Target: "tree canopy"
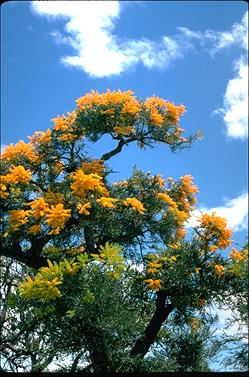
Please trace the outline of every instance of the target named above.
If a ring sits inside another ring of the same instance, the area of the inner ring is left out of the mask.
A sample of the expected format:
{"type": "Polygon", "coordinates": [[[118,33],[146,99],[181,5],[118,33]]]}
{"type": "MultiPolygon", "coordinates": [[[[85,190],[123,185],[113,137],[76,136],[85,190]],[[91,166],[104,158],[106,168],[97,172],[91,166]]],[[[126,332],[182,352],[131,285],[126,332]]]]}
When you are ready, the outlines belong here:
{"type": "Polygon", "coordinates": [[[191,175],[182,176],[177,180],[147,173],[135,168],[132,175],[124,181],[112,182],[109,178],[112,171],[107,162],[133,141],[141,148],[152,147],[159,143],[167,144],[172,152],[189,146],[202,135],[183,136],[184,130],[178,125],[186,108],[155,96],[139,101],[132,91],[107,91],[103,93],[93,91],[76,100],[76,108],[67,114],[53,118],[53,126],[44,132],[38,131],[29,137],[29,142],[20,141],[5,148],[1,156],[1,232],[4,267],[3,294],[5,305],[3,328],[5,350],[3,354],[9,368],[14,370],[27,365],[28,370],[43,371],[56,358],[72,356],[72,364],[68,371],[76,371],[81,360],[80,370],[92,372],[111,372],[157,370],[208,370],[201,355],[208,352],[204,341],[207,337],[210,320],[205,309],[207,305],[226,300],[238,293],[245,282],[247,249],[232,248],[229,257],[224,257],[221,251],[232,245],[232,232],[227,226],[226,220],[214,214],[202,213],[192,234],[188,234],[185,226],[196,206],[196,194],[198,190],[191,175]],[[94,143],[107,135],[117,145],[100,156],[88,157],[87,143],[94,143]],[[186,357],[183,345],[195,348],[193,359],[186,357]],[[19,348],[12,346],[18,336],[19,348]],[[13,266],[17,262],[17,271],[13,266]]]}

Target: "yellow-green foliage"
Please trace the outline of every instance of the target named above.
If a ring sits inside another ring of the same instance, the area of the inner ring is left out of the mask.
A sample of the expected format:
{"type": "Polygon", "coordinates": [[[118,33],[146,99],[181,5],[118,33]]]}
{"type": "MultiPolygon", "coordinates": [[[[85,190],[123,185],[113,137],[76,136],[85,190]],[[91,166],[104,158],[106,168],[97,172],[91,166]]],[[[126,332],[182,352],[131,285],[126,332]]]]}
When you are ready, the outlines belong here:
{"type": "Polygon", "coordinates": [[[116,279],[119,279],[121,274],[123,271],[125,267],[124,260],[122,256],[120,254],[122,250],[121,249],[117,244],[110,243],[106,243],[105,246],[100,246],[100,253],[98,254],[91,254],[92,257],[96,260],[106,265],[108,275],[116,279]]]}
{"type": "Polygon", "coordinates": [[[70,261],[64,260],[58,263],[52,262],[48,260],[48,267],[44,267],[40,268],[39,272],[33,279],[29,276],[18,286],[22,296],[28,299],[38,299],[46,301],[51,301],[61,296],[62,295],[60,291],[57,286],[63,284],[64,274],[74,275],[79,269],[81,266],[72,260],[70,261]]]}
{"type": "MultiPolygon", "coordinates": [[[[27,276],[26,280],[19,285],[19,290],[22,296],[28,299],[36,299],[48,302],[57,299],[63,295],[57,286],[62,284],[65,276],[73,275],[87,266],[91,261],[86,253],[78,255],[76,259],[72,258],[69,260],[65,259],[59,263],[48,260],[48,267],[44,267],[40,268],[38,273],[33,279],[31,276],[27,276]]],[[[102,263],[102,265],[106,266],[106,273],[117,280],[125,267],[122,256],[120,255],[121,249],[118,245],[105,243],[106,245],[100,247],[100,254],[92,254],[93,259],[102,263]]],[[[88,295],[86,299],[88,303],[93,301],[94,297],[88,295]]]]}

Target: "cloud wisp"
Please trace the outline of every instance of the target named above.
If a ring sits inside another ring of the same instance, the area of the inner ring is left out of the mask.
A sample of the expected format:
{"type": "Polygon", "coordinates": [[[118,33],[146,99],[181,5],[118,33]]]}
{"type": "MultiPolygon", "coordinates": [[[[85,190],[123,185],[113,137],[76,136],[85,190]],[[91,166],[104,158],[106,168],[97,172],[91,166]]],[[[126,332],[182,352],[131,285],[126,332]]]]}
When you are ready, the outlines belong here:
{"type": "Polygon", "coordinates": [[[236,44],[241,47],[243,52],[239,59],[234,61],[233,64],[235,71],[235,77],[229,80],[225,92],[223,100],[223,107],[214,111],[221,115],[226,126],[227,137],[235,139],[248,139],[248,62],[248,12],[246,12],[242,19],[241,24],[235,24],[232,29],[232,33],[224,33],[217,47],[219,49],[227,47],[235,43],[236,44]]]}
{"type": "Polygon", "coordinates": [[[224,49],[233,47],[237,47],[241,49],[247,50],[248,42],[248,12],[246,12],[242,18],[241,23],[234,23],[229,31],[224,31],[222,32],[209,29],[204,31],[193,31],[186,27],[177,27],[177,29],[186,39],[191,40],[195,43],[203,47],[209,54],[213,56],[217,53],[224,49]]]}
{"type": "Polygon", "coordinates": [[[248,136],[248,67],[242,55],[240,60],[235,63],[236,74],[235,77],[229,80],[226,89],[223,100],[223,108],[216,109],[214,113],[220,114],[223,118],[224,122],[226,126],[227,136],[234,139],[246,139],[248,136]]]}
{"type": "Polygon", "coordinates": [[[225,49],[233,47],[239,48],[242,53],[239,58],[232,63],[235,71],[235,76],[228,81],[223,99],[223,107],[215,110],[213,113],[221,115],[226,126],[226,133],[229,138],[238,139],[246,139],[248,136],[248,67],[247,63],[248,59],[248,12],[246,12],[242,18],[241,23],[234,23],[229,31],[219,32],[213,30],[197,31],[193,31],[185,27],[179,27],[177,28],[186,39],[190,40],[196,45],[198,45],[211,55],[213,57],[218,53],[225,49]]]}
{"type": "Polygon", "coordinates": [[[58,31],[51,32],[51,35],[57,44],[65,44],[71,47],[76,53],[71,56],[65,56],[60,61],[67,66],[71,66],[83,70],[92,77],[106,77],[120,74],[130,67],[135,65],[140,62],[149,69],[156,67],[158,69],[168,67],[173,59],[182,58],[181,47],[179,43],[172,38],[165,36],[160,42],[155,42],[145,38],[138,40],[131,39],[123,41],[114,34],[115,25],[119,18],[121,11],[121,7],[119,1],[85,1],[79,2],[59,1],[51,2],[32,2],[31,5],[33,12],[41,16],[45,16],[52,21],[59,18],[63,18],[66,23],[64,30],[65,35],[58,31]]]}
{"type": "Polygon", "coordinates": [[[187,227],[194,227],[198,224],[197,219],[201,214],[201,212],[208,213],[215,212],[219,216],[226,218],[227,220],[228,227],[235,231],[241,231],[247,229],[248,221],[248,193],[243,193],[243,194],[230,200],[226,200],[223,206],[215,207],[211,208],[201,207],[200,209],[194,210],[192,216],[187,223],[187,227]]]}
{"type": "Polygon", "coordinates": [[[177,28],[177,33],[172,37],[164,35],[159,41],[154,41],[144,38],[139,40],[131,39],[125,40],[114,34],[116,24],[120,17],[122,8],[119,1],[82,1],[78,2],[62,1],[39,2],[35,1],[31,3],[31,8],[34,13],[46,17],[51,21],[58,19],[64,19],[65,25],[63,34],[57,30],[51,33],[52,36],[56,43],[69,45],[74,51],[74,55],[65,56],[60,60],[63,64],[83,70],[92,77],[107,77],[113,75],[118,75],[136,64],[141,63],[147,68],[167,69],[175,59],[182,59],[187,51],[193,49],[196,43],[203,45],[211,41],[213,50],[224,48],[234,44],[245,45],[245,41],[241,35],[241,30],[242,26],[238,24],[233,25],[230,35],[227,31],[223,33],[210,30],[203,32],[198,32],[192,31],[184,27],[177,28]]]}

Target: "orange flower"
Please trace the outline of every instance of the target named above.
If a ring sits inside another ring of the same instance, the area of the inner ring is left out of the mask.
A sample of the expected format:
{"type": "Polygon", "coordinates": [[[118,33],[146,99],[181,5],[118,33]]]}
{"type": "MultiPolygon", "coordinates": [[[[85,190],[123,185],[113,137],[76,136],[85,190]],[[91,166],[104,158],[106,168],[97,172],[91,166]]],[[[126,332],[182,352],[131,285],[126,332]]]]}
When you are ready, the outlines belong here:
{"type": "Polygon", "coordinates": [[[206,237],[211,240],[213,239],[214,245],[218,248],[224,249],[228,246],[233,242],[230,238],[232,234],[232,230],[228,229],[227,226],[227,220],[224,218],[215,215],[215,211],[210,214],[204,213],[198,218],[199,223],[201,224],[197,227],[199,228],[203,228],[203,236],[206,237]]]}
{"type": "Polygon", "coordinates": [[[103,194],[107,196],[109,194],[108,193],[102,181],[103,179],[100,175],[96,174],[85,174],[82,169],[78,169],[72,176],[72,180],[75,182],[71,185],[72,192],[73,190],[74,195],[80,198],[85,198],[86,194],[90,191],[91,192],[96,191],[103,194]]]}
{"type": "Polygon", "coordinates": [[[68,114],[67,118],[65,115],[59,116],[58,116],[55,118],[51,119],[54,123],[54,129],[57,131],[64,131],[66,130],[73,124],[77,117],[77,115],[76,111],[66,113],[68,114]]]}
{"type": "Polygon", "coordinates": [[[159,193],[158,192],[157,197],[161,199],[174,208],[177,208],[177,204],[175,202],[168,194],[164,193],[159,193]]]}
{"type": "Polygon", "coordinates": [[[31,143],[36,144],[42,143],[43,144],[47,144],[51,142],[51,135],[52,133],[50,129],[49,128],[46,132],[38,131],[33,134],[34,135],[27,137],[30,139],[31,143]]]}
{"type": "Polygon", "coordinates": [[[22,140],[21,140],[16,144],[11,144],[6,147],[3,151],[1,155],[2,158],[11,162],[14,162],[17,157],[25,157],[31,161],[35,161],[36,160],[36,156],[35,152],[31,143],[26,143],[22,140]]]}
{"type": "Polygon", "coordinates": [[[83,205],[79,204],[77,207],[77,210],[78,208],[80,214],[84,215],[88,216],[86,215],[90,215],[90,212],[87,210],[91,208],[91,205],[89,201],[88,203],[87,203],[83,205]]]}
{"type": "Polygon", "coordinates": [[[75,139],[75,135],[74,135],[70,133],[67,133],[63,134],[59,137],[58,138],[59,141],[70,142],[75,139]]]}
{"type": "Polygon", "coordinates": [[[232,259],[236,261],[237,260],[244,260],[245,258],[244,254],[243,256],[240,252],[238,252],[236,248],[232,248],[232,252],[228,253],[230,254],[232,259]]]}
{"type": "Polygon", "coordinates": [[[43,197],[39,198],[38,198],[28,203],[32,209],[31,213],[37,221],[38,220],[41,218],[41,217],[46,215],[48,207],[49,207],[47,202],[45,201],[43,197]]]}
{"type": "Polygon", "coordinates": [[[143,205],[140,201],[133,197],[132,198],[128,198],[125,200],[124,200],[123,204],[126,206],[131,206],[133,209],[142,214],[144,213],[145,209],[143,206],[143,205]]]}
{"type": "Polygon", "coordinates": [[[100,204],[102,207],[111,208],[115,208],[115,207],[114,203],[118,200],[117,199],[105,197],[101,197],[101,198],[96,200],[96,202],[100,204]]]}
{"type": "Polygon", "coordinates": [[[217,264],[214,266],[215,272],[216,274],[220,276],[224,274],[224,266],[220,265],[221,264],[217,264]]]}
{"type": "Polygon", "coordinates": [[[14,231],[18,231],[22,225],[26,224],[28,220],[28,216],[30,211],[20,210],[11,210],[9,213],[9,219],[8,219],[10,226],[14,231]]]}
{"type": "Polygon", "coordinates": [[[160,175],[156,175],[151,179],[158,184],[161,189],[165,187],[165,179],[163,179],[160,175]]]}
{"type": "Polygon", "coordinates": [[[94,160],[87,162],[82,163],[81,168],[84,172],[86,174],[94,173],[99,175],[103,175],[103,171],[105,170],[105,166],[103,164],[103,160],[99,160],[95,159],[94,160]]]}
{"type": "Polygon", "coordinates": [[[117,126],[113,128],[115,129],[114,130],[117,134],[125,136],[130,134],[133,130],[133,127],[129,126],[117,126]]]}
{"type": "Polygon", "coordinates": [[[186,236],[187,232],[184,228],[179,228],[176,233],[175,236],[176,240],[178,240],[180,238],[184,238],[186,236]]]}
{"type": "Polygon", "coordinates": [[[185,112],[186,112],[186,109],[184,105],[177,106],[173,103],[167,102],[167,104],[166,104],[169,116],[172,122],[176,124],[179,120],[180,116],[185,112]]]}
{"type": "Polygon", "coordinates": [[[41,229],[41,225],[37,224],[38,225],[34,225],[30,227],[29,226],[28,233],[35,235],[39,233],[41,229]]]}
{"type": "Polygon", "coordinates": [[[7,174],[8,179],[10,183],[18,184],[18,183],[26,185],[30,182],[31,178],[31,174],[30,170],[26,170],[22,165],[17,165],[19,166],[15,166],[10,169],[10,174],[7,174]]]}
{"type": "Polygon", "coordinates": [[[58,204],[55,206],[52,205],[50,209],[49,207],[46,211],[47,218],[46,219],[46,223],[53,228],[60,229],[64,228],[66,222],[71,216],[71,210],[69,209],[64,209],[64,208],[63,204],[58,204]]]}
{"type": "Polygon", "coordinates": [[[193,177],[190,175],[186,175],[181,177],[181,182],[184,189],[185,193],[190,194],[197,193],[199,191],[197,186],[193,184],[193,177]]]}
{"type": "Polygon", "coordinates": [[[156,290],[154,291],[159,291],[163,286],[162,281],[158,279],[145,279],[147,280],[143,280],[147,283],[149,289],[156,290]]]}

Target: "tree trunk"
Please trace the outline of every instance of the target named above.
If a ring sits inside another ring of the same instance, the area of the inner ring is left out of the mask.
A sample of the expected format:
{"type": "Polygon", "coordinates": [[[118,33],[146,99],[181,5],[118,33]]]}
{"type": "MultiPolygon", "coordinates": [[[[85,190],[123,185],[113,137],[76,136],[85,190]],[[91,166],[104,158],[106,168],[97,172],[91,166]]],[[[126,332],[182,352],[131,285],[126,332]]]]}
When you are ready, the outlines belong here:
{"type": "Polygon", "coordinates": [[[169,304],[165,307],[166,296],[166,292],[160,290],[157,294],[156,305],[156,309],[154,314],[146,328],[143,335],[137,340],[131,352],[131,356],[134,357],[138,356],[143,358],[149,350],[150,346],[154,343],[163,323],[167,318],[174,308],[173,304],[169,304]]]}

